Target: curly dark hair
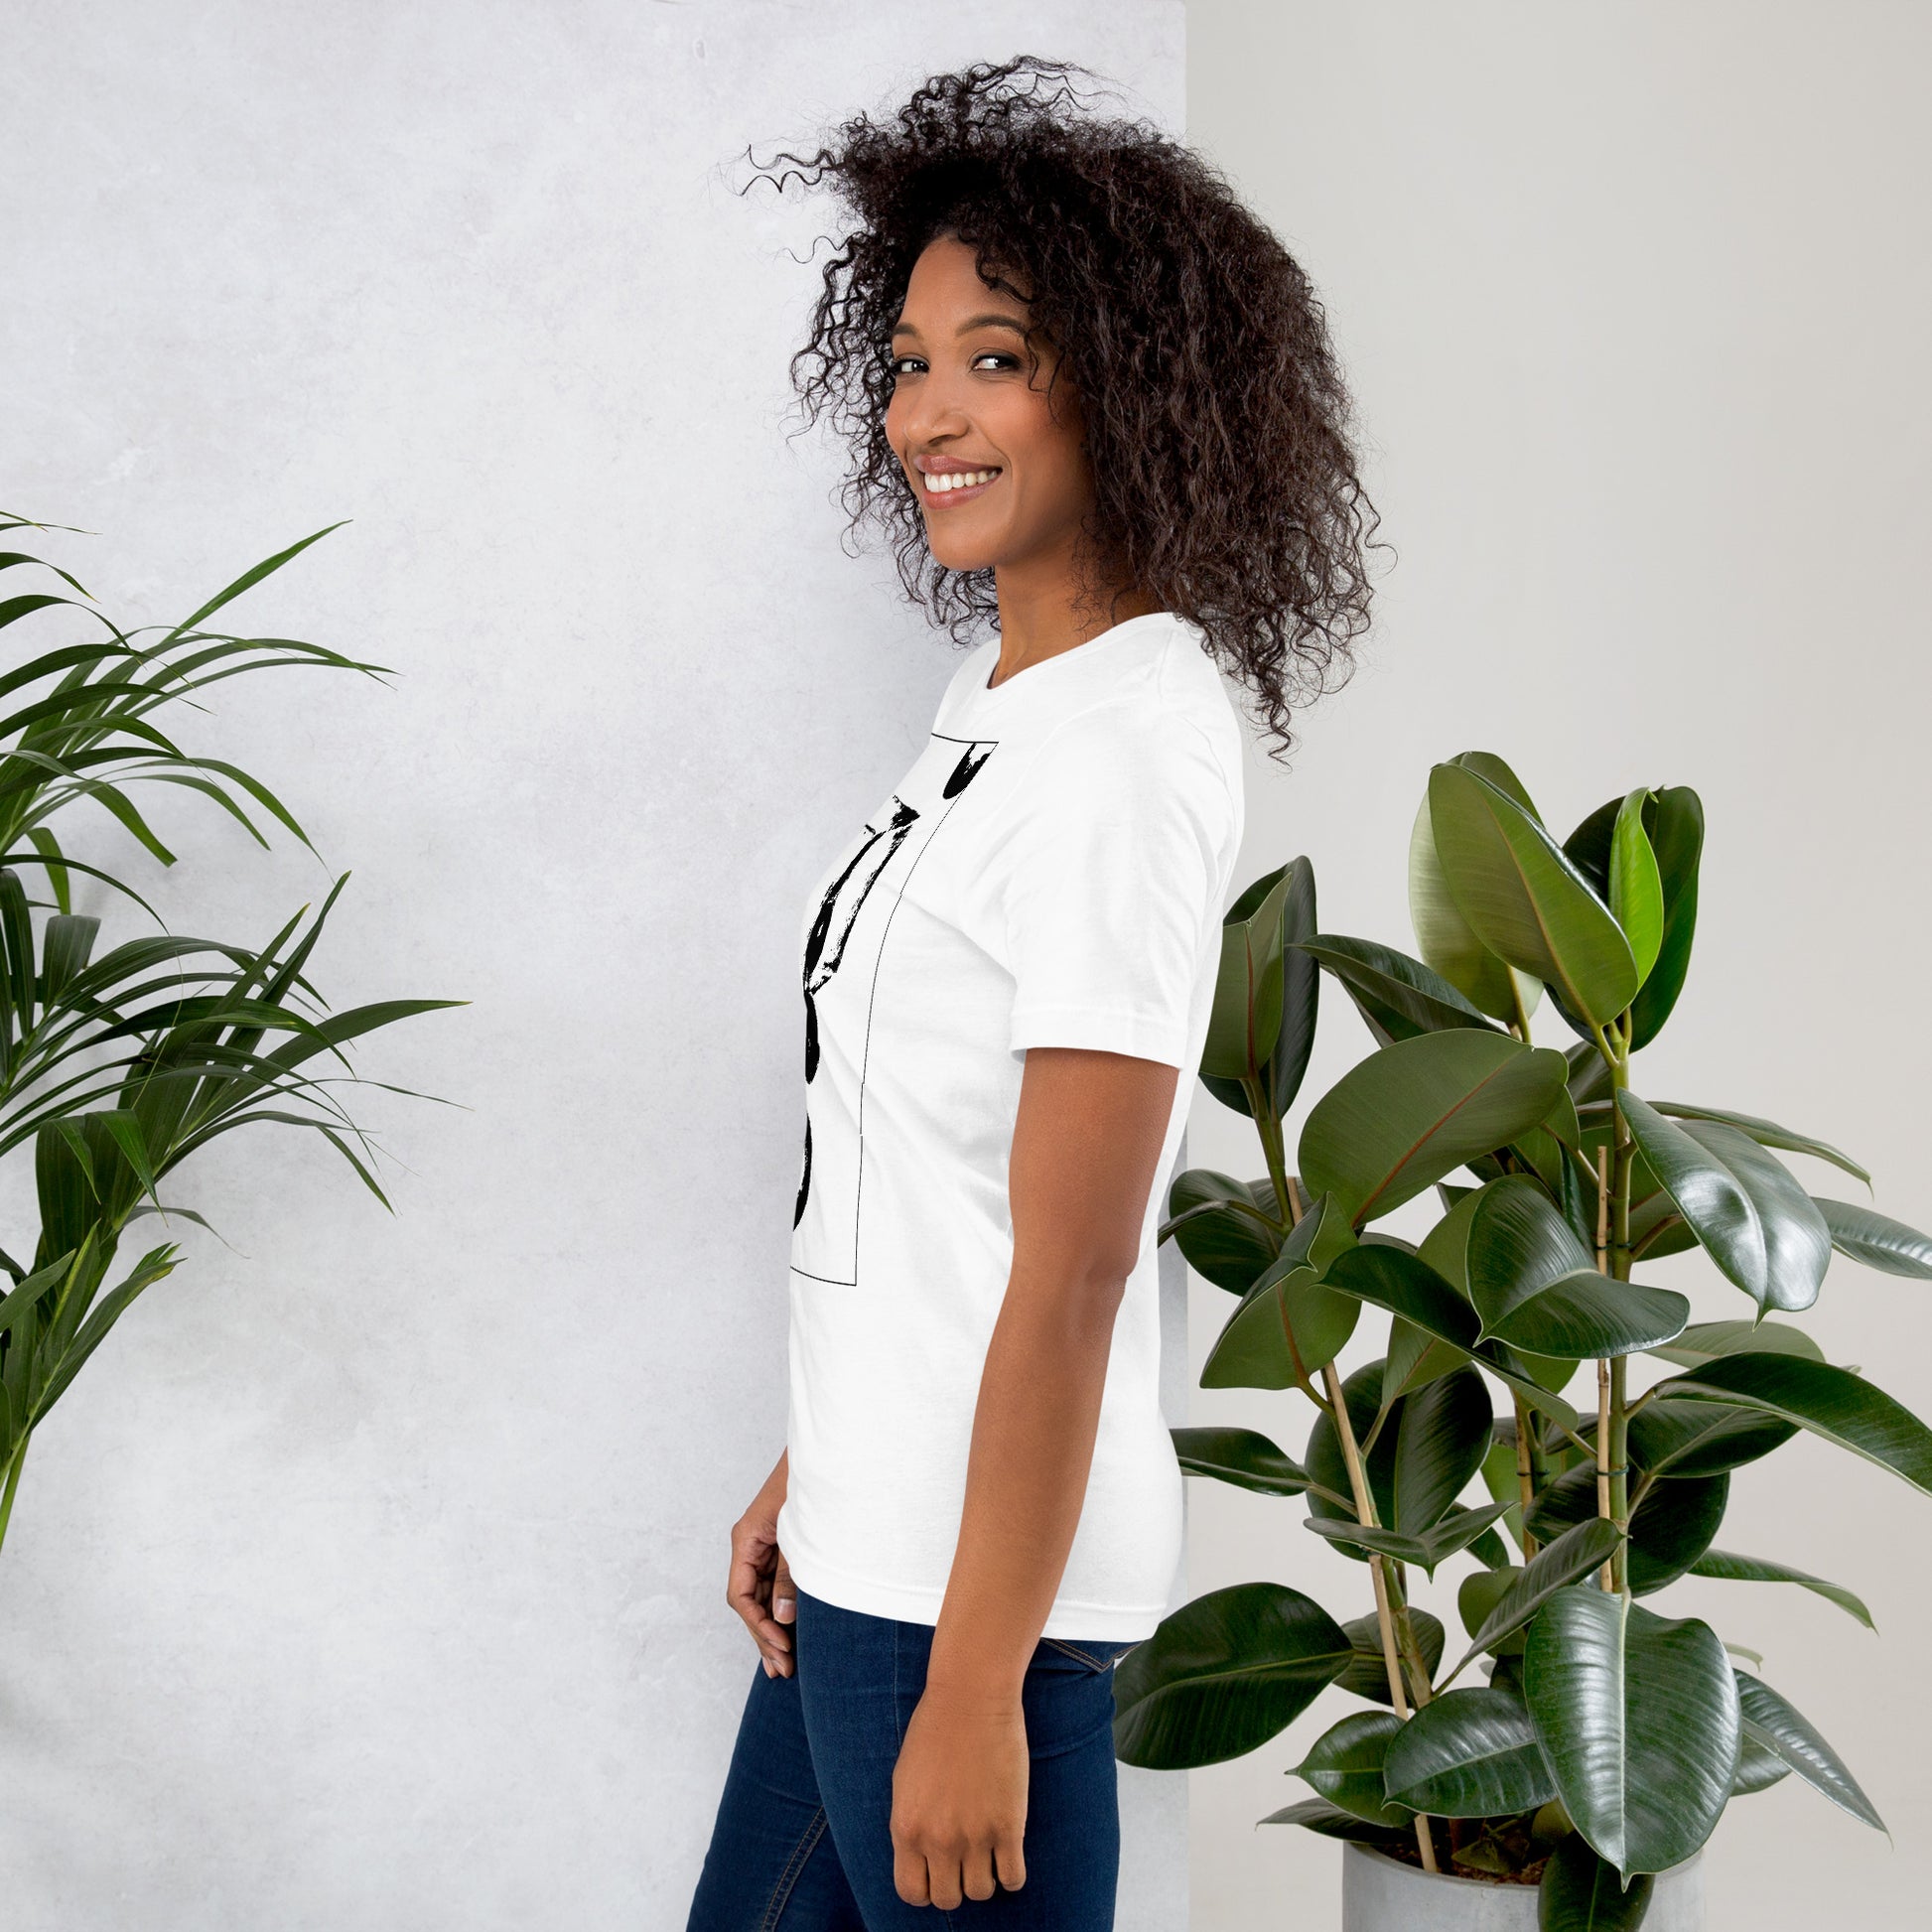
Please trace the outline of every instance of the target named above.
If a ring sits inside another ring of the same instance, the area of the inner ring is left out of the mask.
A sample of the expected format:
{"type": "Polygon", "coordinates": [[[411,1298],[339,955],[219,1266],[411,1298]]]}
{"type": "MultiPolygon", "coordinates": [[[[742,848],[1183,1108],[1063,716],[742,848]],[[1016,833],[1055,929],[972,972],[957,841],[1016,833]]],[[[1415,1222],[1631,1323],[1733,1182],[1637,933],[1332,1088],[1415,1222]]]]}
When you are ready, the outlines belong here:
{"type": "Polygon", "coordinates": [[[790,361],[807,427],[827,415],[853,453],[840,497],[855,532],[872,523],[888,536],[907,595],[962,643],[999,616],[992,570],[952,571],[932,559],[918,505],[884,428],[893,385],[890,339],[916,257],[941,233],[973,246],[982,280],[1023,300],[1079,397],[1097,499],[1085,547],[1113,576],[1196,623],[1223,669],[1253,690],[1282,754],[1294,747],[1290,708],[1347,680],[1371,597],[1364,553],[1379,521],[1357,475],[1350,399],[1327,337],[1322,309],[1304,270],[1207,162],[1146,122],[1092,118],[1069,76],[1089,69],[1028,56],[931,77],[889,117],[856,116],[811,157],[781,152],[752,179],[830,186],[858,224],[826,262],[807,341],[790,361]]]}

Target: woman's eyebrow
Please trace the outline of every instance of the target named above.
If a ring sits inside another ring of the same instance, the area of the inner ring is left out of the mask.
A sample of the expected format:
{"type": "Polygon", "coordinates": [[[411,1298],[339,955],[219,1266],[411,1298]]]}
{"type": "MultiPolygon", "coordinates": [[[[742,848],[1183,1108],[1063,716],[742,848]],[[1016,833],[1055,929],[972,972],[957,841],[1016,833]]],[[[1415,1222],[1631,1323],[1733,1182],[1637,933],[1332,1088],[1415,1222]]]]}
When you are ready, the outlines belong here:
{"type": "MultiPolygon", "coordinates": [[[[956,334],[962,336],[977,328],[988,327],[1001,327],[1010,329],[1024,338],[1027,332],[1025,325],[1011,315],[988,313],[971,318],[959,325],[956,334]]],[[[892,333],[895,338],[904,335],[916,338],[920,333],[914,325],[904,321],[896,324],[892,333]]]]}

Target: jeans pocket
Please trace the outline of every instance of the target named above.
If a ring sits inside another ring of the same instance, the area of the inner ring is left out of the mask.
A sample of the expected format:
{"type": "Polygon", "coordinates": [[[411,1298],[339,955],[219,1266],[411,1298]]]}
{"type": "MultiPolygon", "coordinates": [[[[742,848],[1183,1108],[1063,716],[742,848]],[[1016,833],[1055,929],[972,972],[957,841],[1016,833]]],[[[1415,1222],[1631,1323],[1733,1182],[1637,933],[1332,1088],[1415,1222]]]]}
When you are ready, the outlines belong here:
{"type": "Polygon", "coordinates": [[[1054,1637],[1041,1637],[1033,1661],[1035,1665],[1050,1668],[1077,1668],[1096,1675],[1109,1672],[1120,1659],[1137,1646],[1137,1642],[1068,1640],[1054,1637]]]}

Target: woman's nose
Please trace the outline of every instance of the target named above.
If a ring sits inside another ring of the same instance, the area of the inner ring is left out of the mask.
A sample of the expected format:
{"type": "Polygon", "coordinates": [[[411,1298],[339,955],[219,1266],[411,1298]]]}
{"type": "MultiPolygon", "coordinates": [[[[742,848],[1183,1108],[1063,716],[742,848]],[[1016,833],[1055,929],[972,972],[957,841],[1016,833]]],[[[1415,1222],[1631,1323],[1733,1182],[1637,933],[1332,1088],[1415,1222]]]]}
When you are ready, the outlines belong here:
{"type": "Polygon", "coordinates": [[[961,437],[971,429],[970,419],[956,390],[942,379],[927,375],[910,397],[905,398],[901,418],[909,442],[914,449],[923,449],[940,439],[961,437]]]}

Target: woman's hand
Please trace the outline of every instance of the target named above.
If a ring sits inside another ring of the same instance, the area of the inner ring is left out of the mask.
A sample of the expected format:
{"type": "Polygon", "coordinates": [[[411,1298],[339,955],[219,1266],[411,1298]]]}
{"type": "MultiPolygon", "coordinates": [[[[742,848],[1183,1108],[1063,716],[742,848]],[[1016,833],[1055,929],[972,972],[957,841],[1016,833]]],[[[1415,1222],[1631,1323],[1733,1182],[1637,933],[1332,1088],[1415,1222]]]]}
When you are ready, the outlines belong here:
{"type": "Polygon", "coordinates": [[[760,1652],[766,1676],[789,1676],[794,1668],[788,1624],[795,1618],[795,1591],[785,1560],[776,1543],[776,1519],[787,1490],[788,1452],[783,1452],[756,1498],[731,1531],[732,1554],[726,1600],[745,1622],[760,1652]]]}
{"type": "Polygon", "coordinates": [[[998,1884],[1014,1890],[1025,1884],[1023,1842],[1029,1791],[1029,1753],[1020,1694],[955,1690],[929,1681],[908,1725],[894,1773],[891,1833],[894,1846],[896,1890],[904,1902],[957,1910],[963,1897],[986,1900],[998,1884]]]}

